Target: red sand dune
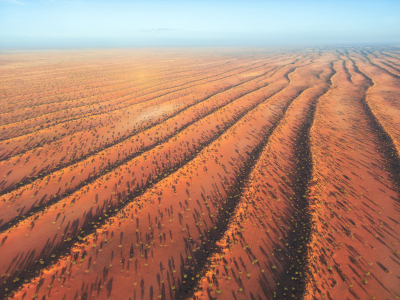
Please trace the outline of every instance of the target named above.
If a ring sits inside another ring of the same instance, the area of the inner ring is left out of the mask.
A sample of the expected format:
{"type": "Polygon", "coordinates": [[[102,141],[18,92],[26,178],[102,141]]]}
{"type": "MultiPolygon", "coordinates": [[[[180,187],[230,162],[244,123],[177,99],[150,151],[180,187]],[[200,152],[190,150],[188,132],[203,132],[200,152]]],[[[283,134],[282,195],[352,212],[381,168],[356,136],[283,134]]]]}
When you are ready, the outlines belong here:
{"type": "Polygon", "coordinates": [[[332,90],[321,99],[316,111],[315,121],[311,131],[311,148],[315,162],[310,195],[310,208],[313,223],[308,261],[310,270],[306,299],[325,297],[332,299],[347,298],[370,299],[374,297],[384,299],[390,299],[399,293],[398,271],[391,272],[390,268],[398,258],[395,252],[400,232],[398,211],[399,207],[397,189],[390,180],[392,175],[385,167],[385,158],[376,128],[365,110],[363,98],[369,82],[361,74],[349,69],[352,81],[350,82],[340,61],[334,63],[336,73],[332,78],[332,90]]]}
{"type": "Polygon", "coordinates": [[[1,54],[0,123],[0,298],[19,299],[350,299],[394,299],[400,296],[399,214],[400,148],[399,79],[400,53],[395,47],[307,50],[230,49],[206,50],[190,49],[57,51],[1,54]]]}

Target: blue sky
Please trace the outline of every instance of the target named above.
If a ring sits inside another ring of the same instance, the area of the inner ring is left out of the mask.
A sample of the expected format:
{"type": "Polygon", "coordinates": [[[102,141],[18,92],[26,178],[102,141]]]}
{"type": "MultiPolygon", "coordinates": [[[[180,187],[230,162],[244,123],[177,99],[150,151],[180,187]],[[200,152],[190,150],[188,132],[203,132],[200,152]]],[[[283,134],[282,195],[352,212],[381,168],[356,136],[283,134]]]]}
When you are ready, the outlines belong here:
{"type": "Polygon", "coordinates": [[[97,47],[142,46],[222,46],[227,45],[266,46],[289,45],[348,44],[362,43],[367,44],[386,43],[400,45],[400,0],[362,1],[323,0],[311,1],[277,0],[273,1],[201,0],[166,0],[162,1],[154,0],[130,1],[115,0],[111,1],[93,0],[0,0],[0,47],[12,48],[97,47]]]}

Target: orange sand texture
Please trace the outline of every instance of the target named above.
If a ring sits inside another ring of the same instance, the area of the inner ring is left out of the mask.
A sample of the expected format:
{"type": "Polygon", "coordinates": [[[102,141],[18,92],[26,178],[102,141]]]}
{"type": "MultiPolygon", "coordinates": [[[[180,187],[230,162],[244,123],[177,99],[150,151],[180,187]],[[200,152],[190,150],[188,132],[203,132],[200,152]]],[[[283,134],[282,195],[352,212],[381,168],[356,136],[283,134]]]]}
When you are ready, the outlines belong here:
{"type": "Polygon", "coordinates": [[[0,299],[129,299],[133,300],[180,299],[399,299],[400,293],[400,51],[395,48],[257,49],[148,49],[2,52],[0,58],[0,299]]]}

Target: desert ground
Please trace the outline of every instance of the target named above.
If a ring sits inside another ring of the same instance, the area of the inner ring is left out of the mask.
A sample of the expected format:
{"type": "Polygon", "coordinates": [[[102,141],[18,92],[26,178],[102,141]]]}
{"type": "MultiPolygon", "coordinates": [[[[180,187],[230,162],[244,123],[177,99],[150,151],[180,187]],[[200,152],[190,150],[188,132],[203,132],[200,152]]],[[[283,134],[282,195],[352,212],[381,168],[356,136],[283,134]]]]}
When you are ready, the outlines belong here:
{"type": "Polygon", "coordinates": [[[0,299],[49,299],[210,300],[315,299],[383,300],[400,298],[400,48],[391,47],[315,48],[214,48],[177,48],[2,51],[0,57],[0,299]]]}

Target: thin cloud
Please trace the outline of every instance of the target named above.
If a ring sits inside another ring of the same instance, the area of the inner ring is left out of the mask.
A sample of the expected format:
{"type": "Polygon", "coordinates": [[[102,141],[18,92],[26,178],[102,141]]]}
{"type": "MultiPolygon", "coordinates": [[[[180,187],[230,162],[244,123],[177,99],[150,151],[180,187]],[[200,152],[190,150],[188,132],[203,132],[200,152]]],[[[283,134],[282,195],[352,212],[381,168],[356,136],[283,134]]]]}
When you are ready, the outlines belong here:
{"type": "Polygon", "coordinates": [[[0,0],[0,2],[7,3],[22,5],[24,5],[26,4],[16,0],[0,0]]]}
{"type": "Polygon", "coordinates": [[[167,28],[155,28],[157,29],[152,29],[138,30],[141,32],[153,32],[168,31],[176,31],[179,29],[167,28]]]}

